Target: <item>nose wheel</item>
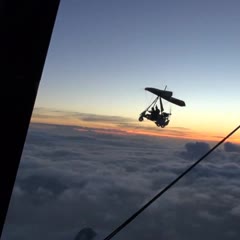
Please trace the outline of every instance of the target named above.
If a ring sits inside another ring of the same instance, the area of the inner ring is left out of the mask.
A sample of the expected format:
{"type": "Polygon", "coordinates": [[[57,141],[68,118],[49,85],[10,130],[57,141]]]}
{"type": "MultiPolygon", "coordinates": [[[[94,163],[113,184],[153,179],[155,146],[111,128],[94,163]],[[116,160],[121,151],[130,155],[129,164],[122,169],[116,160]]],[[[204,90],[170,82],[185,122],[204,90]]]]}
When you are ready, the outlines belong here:
{"type": "Polygon", "coordinates": [[[140,116],[138,120],[141,122],[144,120],[142,116],[140,116]]]}

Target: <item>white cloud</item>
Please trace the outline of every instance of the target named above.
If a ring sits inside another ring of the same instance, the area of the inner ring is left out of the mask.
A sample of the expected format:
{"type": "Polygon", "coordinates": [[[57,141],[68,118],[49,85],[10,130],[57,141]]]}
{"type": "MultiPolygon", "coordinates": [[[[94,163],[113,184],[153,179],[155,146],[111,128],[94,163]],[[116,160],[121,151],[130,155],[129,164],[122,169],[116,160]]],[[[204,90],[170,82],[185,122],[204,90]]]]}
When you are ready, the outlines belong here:
{"type": "Polygon", "coordinates": [[[233,207],[230,212],[232,213],[230,214],[236,215],[234,216],[240,217],[240,205],[236,205],[238,206],[233,207]]]}
{"type": "Polygon", "coordinates": [[[224,145],[224,148],[226,152],[238,152],[239,154],[240,150],[240,145],[239,144],[235,144],[230,142],[226,142],[224,145]]]}
{"type": "MultiPolygon", "coordinates": [[[[82,228],[89,227],[97,233],[96,240],[102,239],[176,177],[180,173],[184,171],[192,163],[192,159],[210,148],[207,143],[182,142],[180,146],[178,141],[149,137],[112,135],[97,133],[93,131],[80,132],[71,127],[55,126],[44,128],[45,125],[33,125],[29,132],[11,202],[3,235],[3,239],[44,239],[59,240],[73,239],[82,228]]],[[[234,223],[239,211],[238,201],[240,190],[240,166],[233,154],[220,150],[213,154],[188,174],[158,200],[116,237],[116,239],[136,239],[140,240],[153,239],[175,239],[180,240],[197,239],[229,239],[238,239],[240,233],[239,226],[234,223]]]]}

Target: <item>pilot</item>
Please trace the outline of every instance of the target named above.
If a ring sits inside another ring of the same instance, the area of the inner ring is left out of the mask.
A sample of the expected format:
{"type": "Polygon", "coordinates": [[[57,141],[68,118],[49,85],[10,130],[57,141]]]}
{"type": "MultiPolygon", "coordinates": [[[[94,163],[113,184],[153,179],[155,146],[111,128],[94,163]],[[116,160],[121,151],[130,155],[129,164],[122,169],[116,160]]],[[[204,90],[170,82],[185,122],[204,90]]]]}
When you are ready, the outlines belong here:
{"type": "Polygon", "coordinates": [[[153,106],[152,108],[151,115],[151,120],[155,121],[156,119],[157,121],[160,111],[156,105],[155,110],[153,106]]]}

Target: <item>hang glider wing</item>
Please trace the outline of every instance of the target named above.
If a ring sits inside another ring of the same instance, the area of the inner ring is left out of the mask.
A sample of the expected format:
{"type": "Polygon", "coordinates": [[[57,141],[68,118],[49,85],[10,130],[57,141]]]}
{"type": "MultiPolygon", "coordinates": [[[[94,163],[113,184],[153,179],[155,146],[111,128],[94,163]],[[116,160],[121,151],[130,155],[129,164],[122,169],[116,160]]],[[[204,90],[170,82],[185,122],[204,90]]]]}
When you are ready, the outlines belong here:
{"type": "Polygon", "coordinates": [[[156,95],[165,100],[175,104],[179,106],[186,106],[184,101],[181,100],[173,97],[172,96],[173,93],[170,91],[162,90],[154,88],[150,88],[148,87],[144,89],[156,95]]]}
{"type": "Polygon", "coordinates": [[[161,90],[155,88],[150,88],[148,87],[144,89],[156,95],[165,99],[165,98],[169,98],[171,97],[173,93],[171,91],[161,90]]]}
{"type": "Polygon", "coordinates": [[[166,100],[179,106],[183,106],[181,107],[186,106],[184,101],[181,100],[173,97],[169,97],[171,98],[163,98],[166,100]]]}

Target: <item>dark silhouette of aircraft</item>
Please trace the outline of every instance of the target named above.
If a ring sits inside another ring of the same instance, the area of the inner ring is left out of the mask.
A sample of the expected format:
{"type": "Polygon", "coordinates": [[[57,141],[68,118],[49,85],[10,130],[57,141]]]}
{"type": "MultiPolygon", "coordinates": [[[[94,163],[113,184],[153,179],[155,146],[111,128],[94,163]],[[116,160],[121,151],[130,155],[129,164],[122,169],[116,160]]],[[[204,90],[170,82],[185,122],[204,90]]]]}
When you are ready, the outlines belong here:
{"type": "Polygon", "coordinates": [[[164,90],[157,89],[155,88],[150,88],[148,87],[144,89],[146,90],[156,95],[158,95],[157,96],[153,102],[141,113],[138,120],[143,122],[144,118],[145,118],[151,121],[155,122],[155,123],[159,128],[159,126],[163,128],[168,125],[170,121],[169,118],[171,114],[171,111],[170,113],[164,112],[164,110],[162,100],[163,99],[169,102],[182,107],[185,106],[185,102],[179,99],[172,97],[173,92],[169,91],[166,91],[166,86],[164,90]],[[159,99],[160,109],[158,108],[157,103],[159,99]],[[151,109],[151,110],[148,109],[152,108],[151,109]]]}

